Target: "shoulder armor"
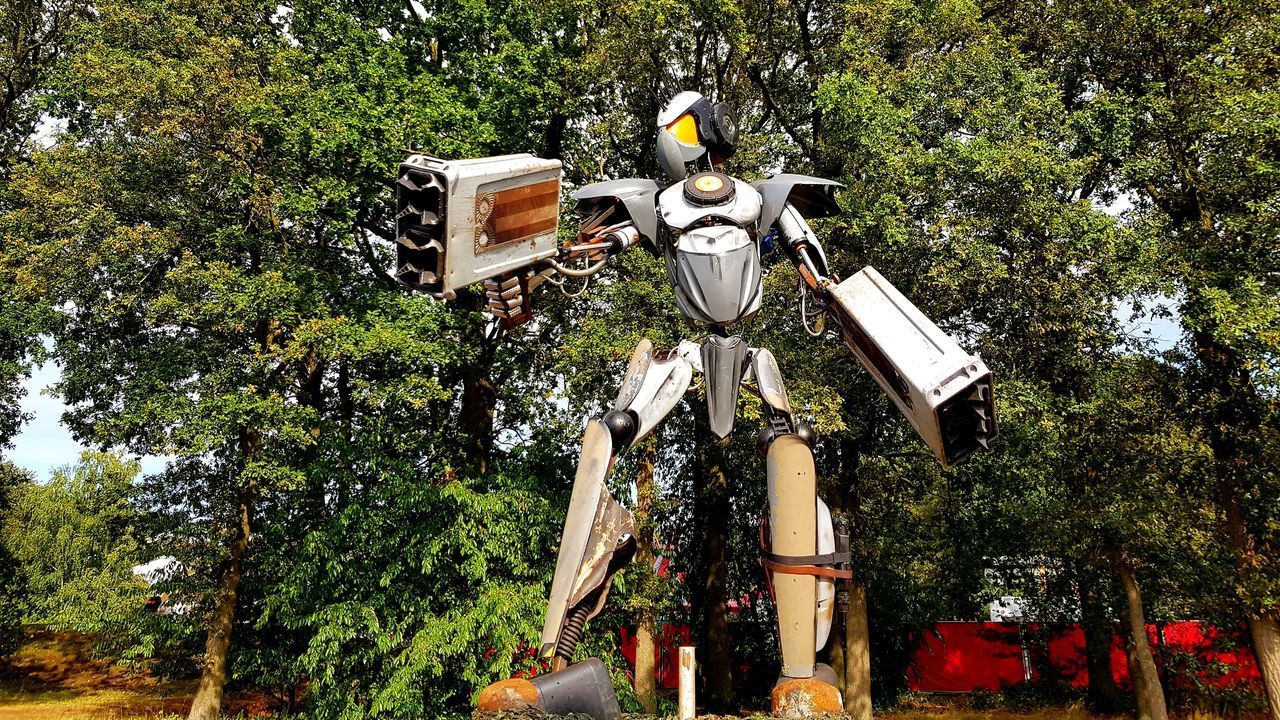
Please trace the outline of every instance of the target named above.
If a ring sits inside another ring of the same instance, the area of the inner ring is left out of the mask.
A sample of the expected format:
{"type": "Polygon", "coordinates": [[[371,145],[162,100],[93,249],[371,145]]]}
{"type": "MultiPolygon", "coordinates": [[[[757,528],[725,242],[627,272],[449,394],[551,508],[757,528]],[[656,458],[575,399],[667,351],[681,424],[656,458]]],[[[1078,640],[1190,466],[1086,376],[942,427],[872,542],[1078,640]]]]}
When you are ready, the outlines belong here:
{"type": "Polygon", "coordinates": [[[762,197],[760,221],[761,233],[767,232],[774,224],[788,202],[806,219],[834,216],[842,212],[834,197],[834,189],[844,187],[841,183],[828,179],[796,174],[779,174],[752,184],[762,197]]]}
{"type": "Polygon", "coordinates": [[[643,239],[651,245],[657,244],[657,230],[656,197],[662,186],[656,181],[651,179],[627,178],[589,184],[574,192],[571,197],[576,203],[576,208],[580,211],[594,212],[600,209],[602,204],[616,202],[621,203],[643,239]]]}

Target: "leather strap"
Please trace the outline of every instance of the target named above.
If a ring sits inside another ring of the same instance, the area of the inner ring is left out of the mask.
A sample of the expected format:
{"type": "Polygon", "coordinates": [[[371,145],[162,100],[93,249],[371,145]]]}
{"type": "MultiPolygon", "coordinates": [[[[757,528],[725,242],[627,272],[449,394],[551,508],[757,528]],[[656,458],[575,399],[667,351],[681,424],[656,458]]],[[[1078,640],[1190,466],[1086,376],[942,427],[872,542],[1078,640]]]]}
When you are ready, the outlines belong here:
{"type": "Polygon", "coordinates": [[[853,579],[853,570],[838,569],[827,567],[819,567],[811,565],[798,565],[777,563],[767,559],[761,559],[762,563],[767,570],[783,574],[804,575],[809,575],[837,579],[853,579]]]}
{"type": "Polygon", "coordinates": [[[851,553],[847,552],[842,553],[837,552],[819,555],[797,556],[788,556],[776,554],[766,550],[762,554],[768,560],[781,565],[830,565],[851,562],[851,553]]]}

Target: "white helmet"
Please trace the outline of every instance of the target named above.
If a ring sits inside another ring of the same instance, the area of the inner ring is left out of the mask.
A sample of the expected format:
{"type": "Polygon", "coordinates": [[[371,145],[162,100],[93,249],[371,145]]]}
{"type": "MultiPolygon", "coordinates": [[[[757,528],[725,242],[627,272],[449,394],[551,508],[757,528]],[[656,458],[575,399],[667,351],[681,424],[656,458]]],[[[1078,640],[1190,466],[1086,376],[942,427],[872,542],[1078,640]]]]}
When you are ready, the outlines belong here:
{"type": "Polygon", "coordinates": [[[712,164],[723,162],[733,154],[737,138],[737,123],[726,103],[712,103],[699,93],[685,90],[672,98],[658,115],[657,153],[660,164],[672,180],[682,180],[688,173],[686,165],[709,153],[712,164]]]}

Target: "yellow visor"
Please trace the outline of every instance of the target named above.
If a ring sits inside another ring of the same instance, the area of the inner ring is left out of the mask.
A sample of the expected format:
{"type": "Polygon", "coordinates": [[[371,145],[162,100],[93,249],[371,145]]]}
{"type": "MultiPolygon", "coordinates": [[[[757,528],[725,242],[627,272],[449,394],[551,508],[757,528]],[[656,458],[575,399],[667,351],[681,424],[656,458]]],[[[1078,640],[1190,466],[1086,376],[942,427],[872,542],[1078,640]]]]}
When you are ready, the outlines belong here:
{"type": "Polygon", "coordinates": [[[695,146],[699,145],[696,120],[691,114],[685,114],[672,123],[666,126],[679,142],[688,146],[695,146]]]}

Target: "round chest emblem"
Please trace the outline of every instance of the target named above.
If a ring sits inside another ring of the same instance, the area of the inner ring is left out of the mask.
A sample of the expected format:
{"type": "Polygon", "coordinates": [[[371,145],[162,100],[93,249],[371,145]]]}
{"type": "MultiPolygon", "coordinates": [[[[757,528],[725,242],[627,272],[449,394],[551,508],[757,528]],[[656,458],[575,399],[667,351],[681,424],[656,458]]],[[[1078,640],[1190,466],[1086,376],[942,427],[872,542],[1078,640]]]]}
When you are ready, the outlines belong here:
{"type": "Polygon", "coordinates": [[[700,173],[685,180],[683,194],[685,200],[693,205],[703,207],[722,205],[734,199],[735,189],[733,182],[728,176],[713,171],[700,173]]]}
{"type": "Polygon", "coordinates": [[[694,185],[700,190],[704,192],[715,192],[723,187],[723,181],[715,175],[707,174],[697,178],[694,185]]]}

